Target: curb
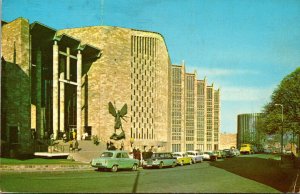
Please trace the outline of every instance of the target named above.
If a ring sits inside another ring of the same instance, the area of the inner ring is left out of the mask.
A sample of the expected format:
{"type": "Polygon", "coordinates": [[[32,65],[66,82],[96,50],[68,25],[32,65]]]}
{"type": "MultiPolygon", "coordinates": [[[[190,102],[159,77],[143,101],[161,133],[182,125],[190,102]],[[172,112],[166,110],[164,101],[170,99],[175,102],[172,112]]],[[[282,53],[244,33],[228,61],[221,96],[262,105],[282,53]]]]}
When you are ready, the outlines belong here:
{"type": "Polygon", "coordinates": [[[77,170],[75,171],[86,170],[90,170],[94,169],[89,165],[79,164],[78,165],[74,164],[69,164],[71,165],[65,164],[60,164],[62,165],[54,164],[36,165],[32,165],[28,164],[30,165],[1,165],[0,167],[0,171],[3,172],[39,172],[50,171],[72,171],[77,170]]]}

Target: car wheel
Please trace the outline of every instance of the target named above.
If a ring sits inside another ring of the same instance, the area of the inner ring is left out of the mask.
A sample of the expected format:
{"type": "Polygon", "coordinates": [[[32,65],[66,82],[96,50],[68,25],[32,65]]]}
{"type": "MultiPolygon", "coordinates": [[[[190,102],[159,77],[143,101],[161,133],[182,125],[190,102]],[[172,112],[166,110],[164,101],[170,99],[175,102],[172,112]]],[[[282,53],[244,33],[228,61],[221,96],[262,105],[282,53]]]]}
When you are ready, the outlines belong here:
{"type": "Polygon", "coordinates": [[[182,162],[181,160],[180,165],[183,166],[184,164],[183,160],[182,162]]]}
{"type": "Polygon", "coordinates": [[[173,168],[177,165],[175,164],[177,163],[173,162],[171,167],[173,168]]]}
{"type": "Polygon", "coordinates": [[[192,165],[194,163],[193,160],[190,160],[189,164],[192,165]]]}
{"type": "Polygon", "coordinates": [[[192,159],[192,163],[195,164],[196,164],[196,159],[192,159]]]}
{"type": "Polygon", "coordinates": [[[163,167],[163,163],[162,161],[159,165],[159,169],[162,169],[163,167]]]}
{"type": "Polygon", "coordinates": [[[114,165],[111,170],[113,172],[117,172],[118,168],[118,166],[116,165],[114,165]]]}
{"type": "Polygon", "coordinates": [[[132,168],[132,171],[137,171],[138,167],[137,164],[134,164],[132,168]]]}

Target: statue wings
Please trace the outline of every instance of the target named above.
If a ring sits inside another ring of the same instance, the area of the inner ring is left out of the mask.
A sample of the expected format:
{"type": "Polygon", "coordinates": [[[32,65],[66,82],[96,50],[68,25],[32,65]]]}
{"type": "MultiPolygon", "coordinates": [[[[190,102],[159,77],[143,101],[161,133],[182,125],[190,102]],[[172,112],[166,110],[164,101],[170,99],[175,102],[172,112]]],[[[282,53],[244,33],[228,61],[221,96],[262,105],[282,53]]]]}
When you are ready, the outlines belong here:
{"type": "Polygon", "coordinates": [[[127,113],[127,104],[125,104],[120,111],[120,117],[124,117],[127,113]]]}
{"type": "MultiPolygon", "coordinates": [[[[109,113],[115,117],[117,117],[117,112],[115,108],[111,102],[108,103],[109,107],[109,113]]],[[[119,116],[122,117],[124,117],[127,113],[127,104],[125,104],[119,112],[119,116]]]]}
{"type": "Polygon", "coordinates": [[[108,103],[109,107],[109,113],[113,115],[115,118],[117,115],[115,108],[111,102],[108,103]]]}

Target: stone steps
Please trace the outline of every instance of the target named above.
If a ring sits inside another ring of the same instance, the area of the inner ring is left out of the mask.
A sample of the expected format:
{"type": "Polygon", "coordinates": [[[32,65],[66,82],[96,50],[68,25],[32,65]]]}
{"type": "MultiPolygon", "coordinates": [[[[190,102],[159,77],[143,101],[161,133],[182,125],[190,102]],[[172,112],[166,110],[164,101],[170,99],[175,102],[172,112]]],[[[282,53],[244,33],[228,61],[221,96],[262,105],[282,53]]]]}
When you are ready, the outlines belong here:
{"type": "Polygon", "coordinates": [[[69,147],[70,143],[68,142],[58,141],[59,143],[57,147],[61,146],[62,147],[65,149],[62,151],[66,152],[66,151],[70,153],[69,157],[70,159],[74,159],[76,161],[85,162],[83,163],[88,163],[94,158],[99,157],[101,153],[105,150],[106,150],[106,144],[100,142],[99,145],[95,145],[92,140],[81,140],[83,141],[78,141],[79,145],[79,150],[69,150],[69,147]]]}

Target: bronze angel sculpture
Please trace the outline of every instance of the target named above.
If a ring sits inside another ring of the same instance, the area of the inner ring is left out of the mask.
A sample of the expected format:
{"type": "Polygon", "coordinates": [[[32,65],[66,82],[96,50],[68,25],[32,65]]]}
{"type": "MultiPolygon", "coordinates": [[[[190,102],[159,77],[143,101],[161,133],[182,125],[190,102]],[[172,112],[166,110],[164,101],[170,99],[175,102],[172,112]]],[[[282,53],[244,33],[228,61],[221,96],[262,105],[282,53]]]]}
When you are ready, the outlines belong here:
{"type": "Polygon", "coordinates": [[[126,121],[124,118],[127,113],[127,104],[125,104],[122,108],[122,109],[117,111],[116,109],[111,102],[108,103],[109,107],[109,113],[113,116],[115,117],[115,121],[114,130],[115,128],[113,135],[109,138],[116,140],[125,139],[125,134],[122,125],[121,119],[124,119],[122,120],[126,121]],[[116,129],[120,129],[120,127],[122,131],[118,136],[116,133],[116,129]]]}

